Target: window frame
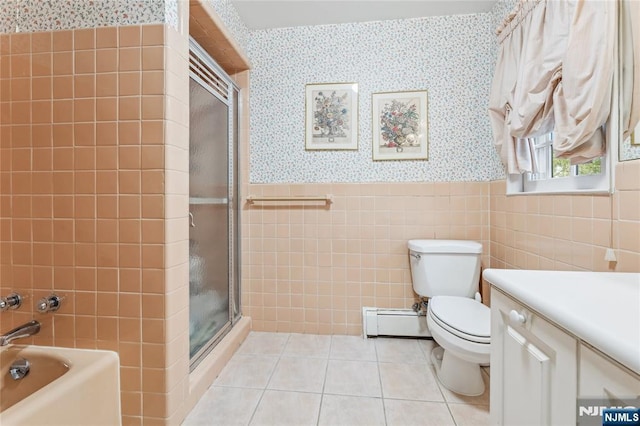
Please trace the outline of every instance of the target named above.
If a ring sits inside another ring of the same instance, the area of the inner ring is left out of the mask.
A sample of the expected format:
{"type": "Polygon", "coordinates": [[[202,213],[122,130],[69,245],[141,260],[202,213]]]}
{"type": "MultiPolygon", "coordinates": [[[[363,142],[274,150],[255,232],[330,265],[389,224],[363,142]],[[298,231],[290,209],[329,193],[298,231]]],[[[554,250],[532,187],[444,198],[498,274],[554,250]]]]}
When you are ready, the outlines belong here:
{"type": "Polygon", "coordinates": [[[532,177],[532,173],[525,173],[522,178],[523,182],[523,191],[528,193],[533,192],[538,193],[563,192],[580,192],[584,191],[597,192],[606,192],[608,189],[608,168],[607,162],[608,157],[607,152],[601,159],[601,173],[590,175],[578,175],[578,165],[570,165],[569,176],[553,177],[554,169],[553,134],[548,134],[535,139],[541,140],[535,147],[544,151],[541,152],[543,158],[538,157],[538,161],[546,163],[542,166],[544,177],[535,179],[532,177]]]}
{"type": "MultiPolygon", "coordinates": [[[[595,175],[575,175],[537,180],[531,180],[529,177],[530,173],[526,173],[519,175],[507,175],[507,195],[527,195],[550,194],[608,194],[612,192],[613,173],[612,160],[614,157],[609,149],[603,156],[601,161],[602,173],[595,175]]],[[[571,166],[572,169],[577,166],[571,166]]],[[[608,144],[610,148],[612,144],[608,144]]]]}

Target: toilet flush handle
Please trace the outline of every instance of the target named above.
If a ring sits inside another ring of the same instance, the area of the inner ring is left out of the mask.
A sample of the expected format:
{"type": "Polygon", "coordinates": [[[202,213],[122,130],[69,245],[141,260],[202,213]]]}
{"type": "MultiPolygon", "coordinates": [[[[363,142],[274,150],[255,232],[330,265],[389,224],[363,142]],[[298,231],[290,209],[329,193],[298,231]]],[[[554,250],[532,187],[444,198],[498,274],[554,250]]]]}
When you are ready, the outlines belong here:
{"type": "Polygon", "coordinates": [[[526,324],[526,316],[520,313],[515,310],[511,310],[509,314],[510,321],[514,323],[526,324]]]}
{"type": "Polygon", "coordinates": [[[420,254],[412,252],[410,252],[410,256],[416,259],[416,260],[420,260],[421,258],[420,254]]]}

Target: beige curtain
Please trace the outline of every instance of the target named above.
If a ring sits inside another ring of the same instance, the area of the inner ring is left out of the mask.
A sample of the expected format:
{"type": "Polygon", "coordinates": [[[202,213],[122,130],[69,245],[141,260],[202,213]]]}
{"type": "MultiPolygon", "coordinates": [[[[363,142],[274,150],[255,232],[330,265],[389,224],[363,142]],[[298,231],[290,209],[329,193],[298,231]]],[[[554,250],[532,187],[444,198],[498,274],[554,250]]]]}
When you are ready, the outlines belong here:
{"type": "Polygon", "coordinates": [[[507,170],[510,174],[536,171],[532,145],[528,139],[518,138],[511,134],[512,123],[516,114],[515,94],[517,89],[519,73],[523,57],[522,53],[525,46],[528,34],[526,30],[527,25],[521,22],[530,19],[536,7],[541,6],[536,12],[544,11],[544,1],[520,2],[515,11],[510,14],[501,27],[496,30],[500,46],[490,95],[489,112],[494,138],[494,143],[507,170]]]}
{"type": "Polygon", "coordinates": [[[640,1],[636,0],[625,0],[621,2],[620,19],[620,50],[622,67],[621,72],[621,88],[622,122],[623,140],[626,140],[634,130],[640,120],[640,1]]]}
{"type": "Polygon", "coordinates": [[[604,140],[602,129],[609,115],[614,65],[615,27],[616,12],[614,0],[522,0],[497,31],[500,48],[490,96],[489,112],[494,133],[494,141],[509,174],[538,171],[531,139],[554,131],[556,156],[570,158],[573,163],[582,162],[601,156],[604,152],[604,140]]]}

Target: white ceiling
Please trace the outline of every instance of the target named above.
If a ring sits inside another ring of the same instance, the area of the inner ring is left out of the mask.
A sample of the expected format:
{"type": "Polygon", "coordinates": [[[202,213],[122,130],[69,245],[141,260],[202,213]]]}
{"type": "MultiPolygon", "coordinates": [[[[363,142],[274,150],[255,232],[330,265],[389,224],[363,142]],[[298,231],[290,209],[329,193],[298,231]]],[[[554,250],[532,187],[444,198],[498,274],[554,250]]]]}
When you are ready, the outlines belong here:
{"type": "Polygon", "coordinates": [[[497,0],[322,0],[231,0],[243,21],[250,30],[285,27],[317,25],[413,18],[419,17],[477,13],[488,12],[497,0]]]}

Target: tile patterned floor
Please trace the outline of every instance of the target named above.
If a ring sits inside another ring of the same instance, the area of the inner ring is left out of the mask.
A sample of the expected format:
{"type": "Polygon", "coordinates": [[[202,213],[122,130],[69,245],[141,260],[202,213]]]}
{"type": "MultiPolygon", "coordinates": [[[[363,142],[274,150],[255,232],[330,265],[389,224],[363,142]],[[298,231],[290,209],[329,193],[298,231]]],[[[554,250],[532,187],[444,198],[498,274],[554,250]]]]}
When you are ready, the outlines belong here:
{"type": "Polygon", "coordinates": [[[183,426],[208,425],[290,425],[347,426],[366,425],[411,426],[466,426],[487,425],[489,421],[489,382],[487,374],[483,374],[488,389],[480,397],[464,397],[444,389],[437,380],[428,356],[435,343],[427,340],[380,338],[366,340],[355,336],[323,336],[317,335],[251,332],[245,341],[206,393],[183,422],[183,426]]]}

